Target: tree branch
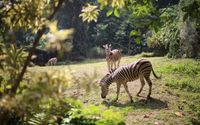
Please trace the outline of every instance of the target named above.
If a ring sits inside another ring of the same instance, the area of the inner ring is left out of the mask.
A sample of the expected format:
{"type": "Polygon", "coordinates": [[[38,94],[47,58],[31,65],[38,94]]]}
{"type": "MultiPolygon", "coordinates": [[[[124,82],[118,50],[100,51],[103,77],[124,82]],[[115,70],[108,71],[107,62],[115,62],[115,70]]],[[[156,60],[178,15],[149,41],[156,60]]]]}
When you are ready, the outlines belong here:
{"type": "MultiPolygon", "coordinates": [[[[22,80],[24,75],[31,60],[31,58],[38,44],[40,39],[45,32],[46,30],[46,26],[44,25],[43,24],[42,28],[41,28],[37,31],[36,36],[31,49],[29,52],[28,56],[24,64],[22,69],[17,78],[15,81],[15,82],[12,88],[11,89],[11,94],[16,94],[17,88],[19,87],[20,83],[22,80]]],[[[55,14],[61,6],[63,4],[64,0],[59,0],[59,1],[58,5],[54,8],[54,10],[51,15],[46,19],[48,20],[52,20],[52,18],[53,18],[55,14]]]]}

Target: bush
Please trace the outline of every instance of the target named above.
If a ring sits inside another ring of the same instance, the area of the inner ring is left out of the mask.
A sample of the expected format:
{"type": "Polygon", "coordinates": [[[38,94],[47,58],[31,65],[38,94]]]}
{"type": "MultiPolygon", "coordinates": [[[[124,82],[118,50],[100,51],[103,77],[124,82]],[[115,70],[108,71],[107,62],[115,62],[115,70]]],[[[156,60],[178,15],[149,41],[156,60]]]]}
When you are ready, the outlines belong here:
{"type": "Polygon", "coordinates": [[[88,55],[89,58],[101,58],[105,57],[104,50],[102,48],[98,47],[94,47],[90,49],[88,55]]]}
{"type": "Polygon", "coordinates": [[[154,53],[150,53],[142,52],[141,55],[141,57],[154,57],[155,56],[154,53]]]}
{"type": "Polygon", "coordinates": [[[63,122],[64,125],[66,124],[70,124],[74,125],[78,124],[85,125],[118,125],[124,125],[124,119],[121,114],[105,107],[100,105],[101,106],[97,106],[91,105],[86,108],[73,109],[71,112],[68,113],[72,114],[67,118],[64,119],[63,122]]]}

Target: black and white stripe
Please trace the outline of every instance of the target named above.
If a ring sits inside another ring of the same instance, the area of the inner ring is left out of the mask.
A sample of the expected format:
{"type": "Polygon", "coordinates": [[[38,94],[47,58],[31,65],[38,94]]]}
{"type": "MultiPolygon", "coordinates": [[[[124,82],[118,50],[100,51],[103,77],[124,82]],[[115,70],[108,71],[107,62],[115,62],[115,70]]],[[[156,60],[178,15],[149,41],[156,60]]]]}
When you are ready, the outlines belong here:
{"type": "Polygon", "coordinates": [[[152,66],[151,62],[145,59],[140,59],[132,63],[125,66],[122,66],[118,68],[110,74],[108,74],[101,79],[100,84],[102,88],[102,95],[101,93],[102,98],[105,98],[108,92],[108,88],[111,83],[116,82],[117,84],[117,98],[115,99],[118,99],[118,96],[121,84],[123,84],[125,88],[125,89],[129,96],[132,102],[132,96],[131,96],[127,86],[127,82],[133,81],[140,78],[141,83],[141,87],[138,93],[137,92],[138,97],[143,88],[145,83],[144,79],[146,80],[149,86],[149,93],[147,97],[148,98],[150,98],[151,93],[152,83],[150,79],[151,70],[156,78],[160,78],[158,77],[157,77],[152,67],[152,66]]]}

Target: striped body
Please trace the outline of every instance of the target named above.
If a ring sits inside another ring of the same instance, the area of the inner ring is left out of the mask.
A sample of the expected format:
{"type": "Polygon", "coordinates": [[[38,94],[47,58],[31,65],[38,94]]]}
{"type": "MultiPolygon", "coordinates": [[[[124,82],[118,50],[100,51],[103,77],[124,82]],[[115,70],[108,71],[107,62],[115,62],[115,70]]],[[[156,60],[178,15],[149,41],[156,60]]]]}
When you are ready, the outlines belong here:
{"type": "Polygon", "coordinates": [[[121,58],[121,52],[117,49],[115,49],[111,51],[111,44],[109,45],[107,44],[102,46],[105,48],[106,58],[107,63],[108,67],[108,71],[110,72],[114,67],[114,69],[118,67],[119,67],[119,65],[121,58]]]}
{"type": "Polygon", "coordinates": [[[133,81],[139,78],[140,74],[141,75],[145,77],[149,77],[152,69],[152,66],[150,61],[144,59],[140,59],[142,60],[139,60],[130,64],[129,65],[120,67],[117,69],[112,73],[112,77],[113,81],[122,81],[120,82],[124,81],[128,82],[133,81]]]}
{"type": "Polygon", "coordinates": [[[101,82],[102,92],[102,96],[104,99],[108,92],[108,88],[111,83],[116,82],[117,84],[117,100],[118,98],[119,90],[122,83],[124,85],[125,89],[127,92],[132,102],[132,97],[129,92],[127,85],[127,82],[133,81],[140,78],[141,83],[141,87],[140,90],[137,95],[139,95],[142,90],[145,83],[144,79],[146,80],[149,86],[149,91],[148,98],[150,97],[151,91],[152,83],[150,79],[150,74],[152,70],[154,75],[157,79],[158,78],[155,74],[153,70],[151,62],[145,59],[141,59],[125,66],[122,66],[118,68],[110,74],[108,74],[103,78],[102,78],[100,82],[101,82]]]}

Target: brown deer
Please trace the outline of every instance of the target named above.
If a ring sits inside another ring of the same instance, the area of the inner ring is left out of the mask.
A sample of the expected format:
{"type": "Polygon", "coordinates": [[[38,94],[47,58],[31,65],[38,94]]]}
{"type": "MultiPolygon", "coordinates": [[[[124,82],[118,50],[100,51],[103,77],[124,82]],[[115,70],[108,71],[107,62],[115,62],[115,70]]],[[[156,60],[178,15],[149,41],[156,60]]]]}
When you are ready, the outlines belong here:
{"type": "Polygon", "coordinates": [[[52,66],[57,64],[57,58],[55,56],[54,58],[50,58],[47,64],[48,66],[52,66]]]}
{"type": "Polygon", "coordinates": [[[110,72],[111,72],[113,68],[113,65],[115,70],[118,66],[119,67],[120,62],[121,58],[121,54],[120,50],[117,49],[111,50],[111,44],[108,45],[109,44],[103,45],[104,50],[105,48],[106,59],[109,73],[110,72]]]}

